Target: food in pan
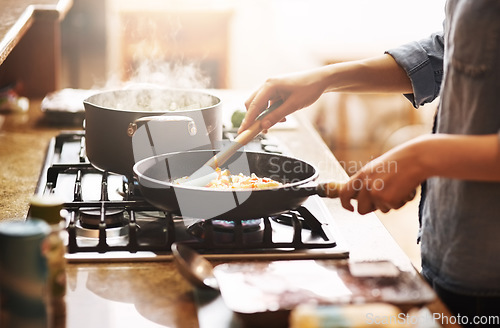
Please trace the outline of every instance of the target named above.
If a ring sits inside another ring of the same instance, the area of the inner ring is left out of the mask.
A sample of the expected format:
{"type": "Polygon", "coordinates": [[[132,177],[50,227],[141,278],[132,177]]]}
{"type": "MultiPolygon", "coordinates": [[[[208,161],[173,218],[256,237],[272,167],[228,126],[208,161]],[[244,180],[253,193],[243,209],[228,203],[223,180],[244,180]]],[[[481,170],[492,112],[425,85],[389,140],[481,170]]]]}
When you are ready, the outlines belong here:
{"type": "Polygon", "coordinates": [[[216,169],[218,177],[210,182],[206,187],[210,188],[219,189],[260,189],[278,187],[282,185],[280,182],[265,177],[261,178],[253,173],[249,176],[245,175],[241,173],[237,175],[232,175],[228,169],[222,170],[219,168],[216,169]]]}
{"type": "MultiPolygon", "coordinates": [[[[262,189],[278,187],[283,185],[282,183],[266,177],[259,177],[253,173],[249,176],[245,175],[241,173],[237,175],[232,175],[228,169],[223,170],[219,168],[216,168],[217,178],[209,182],[205,187],[213,189],[223,190],[232,189],[262,189]]],[[[186,177],[178,179],[173,182],[177,184],[183,183],[181,182],[184,180],[188,178],[186,177]]]]}

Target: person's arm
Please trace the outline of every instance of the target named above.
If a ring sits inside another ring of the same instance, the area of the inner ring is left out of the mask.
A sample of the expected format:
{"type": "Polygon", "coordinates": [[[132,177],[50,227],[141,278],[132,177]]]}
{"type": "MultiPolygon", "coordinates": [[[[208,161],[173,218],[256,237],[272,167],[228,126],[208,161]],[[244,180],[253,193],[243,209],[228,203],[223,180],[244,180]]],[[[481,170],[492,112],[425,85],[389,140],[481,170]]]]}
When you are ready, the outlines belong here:
{"type": "Polygon", "coordinates": [[[431,34],[428,38],[417,41],[410,42],[393,49],[388,50],[386,53],[390,54],[395,60],[406,72],[411,81],[413,92],[405,95],[412,103],[415,108],[433,101],[439,95],[444,71],[443,65],[444,61],[444,36],[443,32],[431,34]]]}
{"type": "Polygon", "coordinates": [[[306,71],[279,77],[270,78],[246,100],[247,113],[239,131],[247,129],[261,112],[268,107],[269,102],[282,100],[283,104],[277,109],[263,119],[262,124],[263,129],[266,130],[292,112],[308,106],[315,102],[323,93],[328,91],[383,93],[395,92],[400,93],[412,93],[411,83],[405,71],[396,62],[392,56],[385,54],[384,55],[364,60],[334,64],[306,71]]]}
{"type": "Polygon", "coordinates": [[[416,107],[432,101],[438,96],[443,73],[444,38],[442,31],[422,40],[408,43],[396,48],[388,50],[384,55],[363,60],[334,64],[306,71],[280,77],[270,78],[248,98],[246,102],[247,114],[238,132],[248,128],[254,121],[256,117],[274,101],[282,100],[284,104],[263,119],[262,128],[266,130],[292,112],[308,106],[315,102],[324,92],[334,91],[364,93],[403,93],[416,107]]]}
{"type": "Polygon", "coordinates": [[[325,67],[325,78],[326,92],[363,93],[411,93],[412,89],[411,82],[404,69],[398,65],[392,56],[386,54],[381,56],[362,60],[333,64],[325,67]]]}
{"type": "Polygon", "coordinates": [[[500,182],[500,141],[498,134],[469,136],[465,135],[434,134],[422,136],[395,148],[369,163],[350,178],[348,182],[340,192],[340,198],[343,206],[347,209],[353,211],[351,199],[358,199],[357,211],[363,215],[377,209],[386,212],[391,209],[400,207],[413,198],[415,189],[419,186],[421,182],[431,177],[440,177],[465,180],[500,182]]]}

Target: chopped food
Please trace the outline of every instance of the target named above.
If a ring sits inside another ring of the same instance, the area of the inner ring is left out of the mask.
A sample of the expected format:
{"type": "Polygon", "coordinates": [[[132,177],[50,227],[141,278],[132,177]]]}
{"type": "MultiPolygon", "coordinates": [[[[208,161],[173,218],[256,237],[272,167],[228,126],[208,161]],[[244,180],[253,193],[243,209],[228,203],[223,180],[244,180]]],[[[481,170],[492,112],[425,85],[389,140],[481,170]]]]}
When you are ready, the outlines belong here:
{"type": "Polygon", "coordinates": [[[237,175],[232,175],[228,169],[222,170],[219,168],[216,169],[218,177],[210,182],[206,187],[210,188],[219,189],[260,189],[278,187],[282,185],[281,183],[276,181],[269,178],[259,178],[253,172],[249,177],[241,173],[237,175]]]}
{"type": "MultiPolygon", "coordinates": [[[[222,170],[220,168],[216,168],[217,178],[213,180],[204,187],[223,190],[230,189],[262,189],[278,187],[284,185],[279,182],[266,177],[260,178],[253,173],[249,176],[245,175],[241,173],[237,175],[232,175],[228,169],[222,170]]],[[[181,181],[188,177],[184,177],[176,180],[173,182],[179,184],[183,182],[181,181]]]]}

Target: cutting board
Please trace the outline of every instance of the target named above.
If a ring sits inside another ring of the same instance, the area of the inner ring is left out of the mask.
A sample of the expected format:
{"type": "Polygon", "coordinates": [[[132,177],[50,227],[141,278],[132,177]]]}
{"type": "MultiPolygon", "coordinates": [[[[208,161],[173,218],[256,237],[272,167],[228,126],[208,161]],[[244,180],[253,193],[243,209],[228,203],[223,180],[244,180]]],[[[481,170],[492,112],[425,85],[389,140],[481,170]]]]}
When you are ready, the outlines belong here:
{"type": "Polygon", "coordinates": [[[434,300],[435,295],[432,289],[414,272],[402,271],[389,261],[361,262],[354,262],[347,260],[328,261],[320,260],[287,260],[285,261],[261,262],[227,263],[216,266],[214,272],[220,286],[222,298],[225,304],[230,310],[248,320],[260,322],[271,320],[277,322],[285,322],[291,310],[300,304],[339,305],[373,303],[388,303],[399,307],[404,312],[414,307],[420,307],[434,300]]]}

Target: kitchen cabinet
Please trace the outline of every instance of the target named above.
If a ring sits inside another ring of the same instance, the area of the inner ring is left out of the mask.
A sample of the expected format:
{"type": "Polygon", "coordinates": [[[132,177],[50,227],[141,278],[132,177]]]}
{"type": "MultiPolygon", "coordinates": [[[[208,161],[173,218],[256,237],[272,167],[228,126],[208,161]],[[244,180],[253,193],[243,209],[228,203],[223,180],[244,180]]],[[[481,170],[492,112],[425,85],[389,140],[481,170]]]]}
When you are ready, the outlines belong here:
{"type": "Polygon", "coordinates": [[[53,91],[60,87],[61,79],[60,64],[61,60],[60,47],[60,23],[71,6],[71,0],[49,0],[25,1],[8,0],[1,3],[2,9],[0,13],[0,87],[11,84],[16,84],[16,91],[26,97],[42,97],[48,92],[53,91]]]}

